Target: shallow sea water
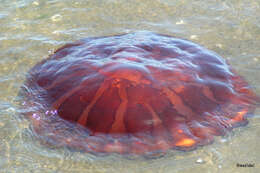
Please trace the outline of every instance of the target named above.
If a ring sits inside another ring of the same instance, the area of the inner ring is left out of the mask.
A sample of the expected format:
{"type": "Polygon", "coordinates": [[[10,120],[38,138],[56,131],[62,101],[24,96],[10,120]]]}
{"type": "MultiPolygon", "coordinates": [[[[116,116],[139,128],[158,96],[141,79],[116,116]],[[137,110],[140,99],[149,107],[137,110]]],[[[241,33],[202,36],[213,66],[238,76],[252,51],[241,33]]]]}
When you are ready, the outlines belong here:
{"type": "Polygon", "coordinates": [[[18,104],[18,92],[25,79],[27,71],[35,64],[45,58],[57,48],[68,42],[91,36],[98,36],[119,34],[143,30],[166,34],[194,41],[216,52],[227,60],[233,68],[249,82],[255,92],[260,96],[260,0],[198,0],[194,1],[186,0],[155,0],[151,1],[145,0],[38,0],[0,0],[0,172],[6,173],[13,172],[79,173],[83,172],[90,173],[153,173],[204,172],[215,173],[219,172],[254,173],[260,172],[260,149],[259,145],[260,129],[260,112],[259,108],[255,111],[255,116],[249,119],[249,123],[246,127],[237,128],[224,137],[216,137],[214,143],[189,152],[185,152],[172,150],[162,157],[154,158],[137,157],[131,158],[113,154],[106,156],[97,156],[61,148],[48,147],[41,145],[39,141],[32,136],[29,122],[22,117],[18,104]],[[245,168],[236,166],[237,163],[244,164],[249,163],[255,166],[245,168]]]}

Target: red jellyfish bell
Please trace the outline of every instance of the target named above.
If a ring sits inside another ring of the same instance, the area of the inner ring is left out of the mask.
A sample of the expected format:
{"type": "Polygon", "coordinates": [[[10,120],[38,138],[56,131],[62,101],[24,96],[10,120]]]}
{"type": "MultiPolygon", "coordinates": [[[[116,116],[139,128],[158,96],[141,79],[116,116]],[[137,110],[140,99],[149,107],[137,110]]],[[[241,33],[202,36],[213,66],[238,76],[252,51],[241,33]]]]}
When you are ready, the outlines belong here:
{"type": "Polygon", "coordinates": [[[246,116],[254,111],[259,101],[246,82],[232,70],[220,56],[192,42],[168,36],[147,32],[134,33],[105,37],[97,37],[84,39],[80,41],[66,45],[57,50],[53,55],[34,66],[30,71],[22,91],[25,100],[24,105],[28,110],[26,115],[31,121],[35,132],[45,142],[60,146],[64,146],[94,153],[108,153],[112,152],[128,154],[144,154],[165,151],[172,148],[184,150],[190,150],[200,145],[204,145],[213,141],[213,136],[225,135],[231,128],[247,124],[246,116]]]}

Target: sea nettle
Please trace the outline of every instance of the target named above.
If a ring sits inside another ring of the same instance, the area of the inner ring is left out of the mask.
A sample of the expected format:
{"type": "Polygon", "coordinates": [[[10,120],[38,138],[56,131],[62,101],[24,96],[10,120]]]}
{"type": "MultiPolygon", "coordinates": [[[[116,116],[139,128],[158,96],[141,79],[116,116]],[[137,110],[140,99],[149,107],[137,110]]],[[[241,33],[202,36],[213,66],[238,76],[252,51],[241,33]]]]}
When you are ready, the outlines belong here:
{"type": "Polygon", "coordinates": [[[44,142],[56,146],[67,147],[83,151],[94,153],[142,154],[164,152],[170,149],[190,150],[202,145],[210,144],[215,136],[224,135],[233,128],[247,124],[247,116],[253,113],[258,104],[259,100],[242,77],[237,74],[219,55],[199,45],[186,40],[149,32],[132,33],[112,36],[87,38],[61,47],[46,59],[37,64],[29,71],[26,82],[22,88],[21,93],[24,99],[23,105],[26,110],[25,116],[30,120],[35,134],[44,142]]]}

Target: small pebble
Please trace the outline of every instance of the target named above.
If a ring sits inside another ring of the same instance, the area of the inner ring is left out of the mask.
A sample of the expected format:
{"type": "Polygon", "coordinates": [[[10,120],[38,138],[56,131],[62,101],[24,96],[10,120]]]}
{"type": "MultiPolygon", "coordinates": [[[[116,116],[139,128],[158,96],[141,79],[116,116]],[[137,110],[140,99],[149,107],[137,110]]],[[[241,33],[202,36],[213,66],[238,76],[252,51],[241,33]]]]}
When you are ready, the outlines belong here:
{"type": "Polygon", "coordinates": [[[219,141],[223,143],[227,142],[227,139],[224,138],[219,141]]]}
{"type": "Polygon", "coordinates": [[[196,160],[196,164],[197,163],[201,164],[205,162],[203,159],[199,158],[196,160]]]}
{"type": "Polygon", "coordinates": [[[38,6],[39,4],[39,2],[35,1],[31,4],[38,6]]]}
{"type": "Polygon", "coordinates": [[[222,44],[218,43],[217,45],[216,43],[216,47],[221,48],[223,47],[222,44]]]}
{"type": "Polygon", "coordinates": [[[8,112],[15,112],[15,109],[11,107],[6,110],[8,112]]]}
{"type": "Polygon", "coordinates": [[[181,20],[177,22],[176,21],[176,25],[180,25],[185,23],[183,22],[185,21],[181,20]]]}
{"type": "Polygon", "coordinates": [[[56,14],[52,16],[51,19],[53,22],[56,22],[61,20],[62,18],[63,17],[59,14],[56,14]]]}
{"type": "Polygon", "coordinates": [[[61,31],[57,30],[56,30],[52,32],[53,34],[60,35],[61,31]]]}
{"type": "Polygon", "coordinates": [[[190,39],[198,39],[198,36],[196,35],[192,35],[191,34],[190,39]]]}

